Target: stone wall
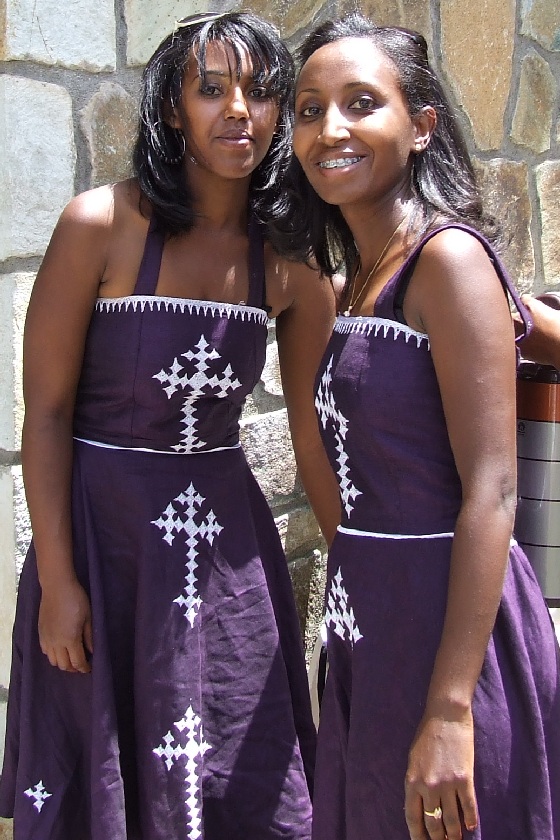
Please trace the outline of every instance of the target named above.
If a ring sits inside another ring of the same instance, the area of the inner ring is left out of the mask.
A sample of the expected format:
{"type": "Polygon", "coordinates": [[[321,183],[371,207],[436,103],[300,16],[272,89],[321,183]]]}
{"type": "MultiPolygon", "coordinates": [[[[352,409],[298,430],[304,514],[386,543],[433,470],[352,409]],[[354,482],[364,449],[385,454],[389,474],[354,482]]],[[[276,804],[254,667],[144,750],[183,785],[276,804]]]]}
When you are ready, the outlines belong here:
{"type": "MultiPolygon", "coordinates": [[[[233,3],[163,0],[0,0],[0,197],[0,594],[0,729],[7,695],[10,635],[18,573],[29,539],[19,453],[22,415],[21,374],[21,339],[27,301],[40,260],[58,215],[73,193],[125,176],[129,170],[129,148],[134,131],[141,66],[177,18],[199,11],[233,8],[233,3]]],[[[428,39],[433,60],[442,72],[457,108],[492,209],[499,215],[512,239],[505,261],[521,291],[560,287],[560,5],[554,0],[472,0],[466,7],[462,0],[362,0],[361,9],[378,21],[420,29],[428,39]]],[[[274,511],[292,570],[307,646],[314,638],[320,613],[323,570],[319,533],[298,485],[280,387],[272,327],[266,371],[248,406],[242,434],[252,464],[274,511]]],[[[257,0],[240,4],[274,21],[293,47],[312,24],[357,6],[346,0],[257,0]]]]}

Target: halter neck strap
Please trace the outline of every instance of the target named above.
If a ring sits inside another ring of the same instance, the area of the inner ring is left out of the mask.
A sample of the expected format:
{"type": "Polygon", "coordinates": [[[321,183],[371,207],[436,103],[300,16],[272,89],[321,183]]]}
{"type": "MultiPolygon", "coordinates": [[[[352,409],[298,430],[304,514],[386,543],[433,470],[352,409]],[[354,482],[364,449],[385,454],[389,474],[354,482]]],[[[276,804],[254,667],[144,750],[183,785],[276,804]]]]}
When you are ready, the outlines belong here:
{"type": "Polygon", "coordinates": [[[158,229],[155,214],[152,214],[145,242],[144,250],[133,294],[150,296],[155,294],[159,275],[164,244],[164,234],[158,229]]]}
{"type": "Polygon", "coordinates": [[[249,282],[249,288],[247,304],[251,306],[269,311],[270,309],[266,303],[266,286],[264,252],[264,241],[260,226],[256,219],[251,215],[249,221],[248,229],[249,243],[249,256],[248,260],[249,282]]]}
{"type": "MultiPolygon", "coordinates": [[[[157,286],[165,240],[163,232],[158,228],[156,217],[152,215],[148,229],[142,258],[133,294],[144,296],[151,296],[155,294],[157,286]]],[[[247,305],[269,311],[266,302],[266,288],[264,254],[264,241],[259,223],[251,215],[248,225],[249,246],[248,261],[249,285],[247,305]]]]}

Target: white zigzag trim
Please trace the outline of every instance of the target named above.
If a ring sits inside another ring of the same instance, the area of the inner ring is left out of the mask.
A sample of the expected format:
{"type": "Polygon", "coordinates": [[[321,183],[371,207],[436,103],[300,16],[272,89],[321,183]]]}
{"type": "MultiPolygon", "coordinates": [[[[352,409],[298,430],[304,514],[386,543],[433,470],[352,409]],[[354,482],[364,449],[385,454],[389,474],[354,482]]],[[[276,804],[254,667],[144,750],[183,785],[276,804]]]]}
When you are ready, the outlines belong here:
{"type": "Polygon", "coordinates": [[[391,331],[395,341],[402,333],[407,343],[412,338],[416,339],[417,347],[419,347],[425,342],[428,350],[430,346],[429,338],[426,334],[418,332],[403,324],[385,318],[361,316],[363,317],[338,316],[334,328],[334,332],[341,334],[359,333],[365,335],[370,335],[373,331],[375,336],[382,332],[385,339],[391,331]]]}
{"type": "Polygon", "coordinates": [[[133,295],[119,298],[97,298],[95,310],[103,312],[111,312],[131,309],[143,311],[147,308],[151,311],[155,310],[159,311],[163,310],[184,313],[209,315],[238,319],[245,321],[254,321],[261,324],[267,324],[269,319],[265,311],[257,308],[239,304],[232,304],[170,297],[133,295]]]}
{"type": "Polygon", "coordinates": [[[348,464],[349,458],[344,447],[344,443],[348,430],[348,419],[337,409],[332,388],[332,375],[333,357],[332,355],[321,377],[315,400],[315,406],[320,423],[323,429],[327,428],[328,423],[332,423],[337,455],[337,473],[341,500],[348,518],[354,508],[353,501],[363,493],[355,487],[349,475],[350,471],[348,464]]]}
{"type": "Polygon", "coordinates": [[[331,581],[328,593],[324,620],[326,625],[343,640],[348,640],[353,647],[363,636],[357,624],[353,608],[350,606],[348,593],[344,586],[341,569],[339,566],[335,575],[331,581]]]}

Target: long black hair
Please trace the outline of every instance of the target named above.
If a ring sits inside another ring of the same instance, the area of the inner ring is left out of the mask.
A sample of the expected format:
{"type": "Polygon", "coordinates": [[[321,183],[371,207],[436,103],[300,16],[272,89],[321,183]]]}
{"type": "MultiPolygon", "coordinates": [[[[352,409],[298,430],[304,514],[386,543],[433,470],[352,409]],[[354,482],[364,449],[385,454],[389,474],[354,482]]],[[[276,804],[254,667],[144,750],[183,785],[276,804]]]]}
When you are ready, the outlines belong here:
{"type": "MultiPolygon", "coordinates": [[[[300,68],[322,46],[346,38],[366,38],[390,59],[397,70],[400,86],[411,116],[415,116],[426,106],[433,106],[437,115],[437,124],[427,148],[413,156],[412,170],[413,212],[409,227],[418,238],[435,225],[447,221],[460,221],[479,229],[494,241],[498,236],[494,220],[483,212],[481,197],[467,147],[441,83],[429,65],[426,40],[418,32],[397,27],[377,26],[357,12],[338,20],[325,22],[308,35],[299,49],[297,57],[300,68]]],[[[325,273],[332,274],[343,265],[350,271],[354,270],[358,256],[353,236],[338,207],[324,202],[309,184],[298,161],[294,157],[286,180],[282,209],[276,222],[274,240],[277,247],[292,258],[307,260],[314,258],[325,273]]]]}
{"type": "Polygon", "coordinates": [[[249,199],[252,213],[265,223],[277,213],[276,203],[280,194],[280,183],[290,161],[293,124],[291,102],[294,80],[294,66],[290,53],[273,26],[250,13],[233,12],[221,14],[203,14],[186,18],[177,24],[173,33],[163,40],[148,62],[144,71],[138,132],[133,152],[133,166],[143,195],[150,201],[159,226],[167,233],[174,234],[190,231],[195,221],[193,198],[182,165],[185,148],[185,137],[166,122],[169,112],[179,103],[187,62],[195,54],[203,84],[206,70],[206,50],[209,43],[219,41],[231,47],[235,57],[237,75],[241,74],[242,51],[246,51],[251,59],[255,82],[265,85],[280,107],[278,122],[269,151],[252,175],[249,199]]]}

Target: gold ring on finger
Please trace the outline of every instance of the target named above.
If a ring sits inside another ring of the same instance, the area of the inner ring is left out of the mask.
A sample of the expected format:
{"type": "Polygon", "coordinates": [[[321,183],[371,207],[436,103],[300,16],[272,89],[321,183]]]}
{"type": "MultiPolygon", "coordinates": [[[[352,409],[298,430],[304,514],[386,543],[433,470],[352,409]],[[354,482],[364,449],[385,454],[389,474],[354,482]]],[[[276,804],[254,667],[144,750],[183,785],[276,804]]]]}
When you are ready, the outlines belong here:
{"type": "Polygon", "coordinates": [[[430,811],[424,810],[424,815],[428,817],[431,817],[437,820],[441,820],[442,818],[442,810],[440,806],[438,806],[432,811],[430,811]]]}

